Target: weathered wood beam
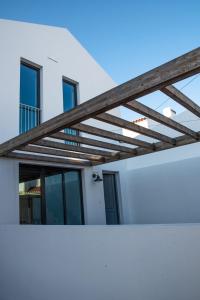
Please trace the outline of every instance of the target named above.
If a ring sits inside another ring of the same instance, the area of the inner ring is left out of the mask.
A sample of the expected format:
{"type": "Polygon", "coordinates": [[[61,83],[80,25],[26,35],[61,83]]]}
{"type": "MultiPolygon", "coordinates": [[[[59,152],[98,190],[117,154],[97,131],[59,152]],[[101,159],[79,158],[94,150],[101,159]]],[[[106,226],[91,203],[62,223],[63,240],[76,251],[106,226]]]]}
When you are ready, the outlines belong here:
{"type": "Polygon", "coordinates": [[[171,138],[158,132],[152,130],[138,125],[128,121],[124,120],[120,118],[107,113],[103,113],[95,117],[95,119],[123,128],[127,129],[152,138],[158,140],[166,142],[172,144],[174,144],[174,140],[171,138]]]}
{"type": "Polygon", "coordinates": [[[112,132],[99,128],[84,124],[75,124],[77,125],[73,125],[72,128],[92,135],[98,136],[109,139],[116,140],[116,141],[125,143],[130,144],[135,146],[139,146],[144,148],[153,149],[153,148],[152,144],[141,140],[129,137],[123,135],[118,133],[112,132]]]}
{"type": "Polygon", "coordinates": [[[196,74],[200,71],[200,47],[190,52],[158,67],[125,83],[114,88],[82,104],[71,110],[49,120],[43,123],[39,126],[0,145],[0,156],[5,155],[9,152],[22,146],[50,135],[65,128],[71,127],[73,125],[111,109],[127,102],[138,98],[176,82],[177,81],[196,74]]]}
{"type": "Polygon", "coordinates": [[[100,156],[113,157],[117,155],[117,153],[113,153],[113,152],[96,149],[84,147],[77,146],[65,144],[63,143],[57,142],[50,140],[44,140],[44,139],[39,141],[33,142],[33,144],[44,147],[54,148],[60,150],[64,150],[77,152],[90,154],[100,156]]]}
{"type": "Polygon", "coordinates": [[[20,148],[20,151],[32,152],[35,153],[51,155],[55,156],[59,156],[67,158],[71,157],[72,158],[76,158],[85,160],[96,161],[104,162],[105,161],[104,157],[100,156],[92,155],[83,153],[69,152],[71,151],[60,150],[52,148],[42,147],[30,145],[23,146],[25,147],[20,148]]]}
{"type": "MultiPolygon", "coordinates": [[[[181,135],[183,136],[176,137],[175,140],[176,141],[175,145],[172,145],[168,143],[162,142],[158,142],[154,144],[155,148],[154,147],[154,151],[149,149],[145,149],[141,147],[137,147],[136,149],[136,153],[132,155],[128,154],[124,154],[124,153],[120,155],[120,158],[106,158],[104,163],[108,163],[113,162],[117,160],[127,159],[132,157],[136,157],[153,153],[157,152],[174,148],[191,144],[196,143],[197,143],[197,140],[187,135],[181,135]]],[[[102,163],[96,162],[93,163],[93,165],[98,165],[102,163]]],[[[199,137],[200,135],[200,131],[196,133],[198,134],[199,137]]],[[[199,140],[200,142],[200,137],[199,140]]]]}
{"type": "Polygon", "coordinates": [[[169,127],[177,131],[190,136],[196,139],[197,137],[197,133],[192,130],[173,120],[161,114],[147,106],[137,101],[132,101],[124,105],[125,107],[132,110],[149,118],[159,123],[169,127]]]}
{"type": "Polygon", "coordinates": [[[162,88],[161,91],[168,96],[187,109],[197,116],[200,117],[200,107],[188,97],[185,95],[175,87],[171,85],[172,86],[167,86],[162,88]]]}
{"type": "Polygon", "coordinates": [[[51,135],[52,138],[69,141],[73,141],[79,143],[96,147],[108,149],[129,153],[134,153],[134,150],[135,149],[124,146],[114,144],[97,140],[79,136],[69,135],[65,133],[61,132],[51,135]]]}
{"type": "Polygon", "coordinates": [[[71,165],[86,166],[90,166],[93,164],[89,161],[79,160],[55,157],[46,156],[30,154],[16,152],[12,152],[7,155],[8,158],[11,158],[19,160],[38,161],[42,163],[43,162],[60,164],[71,165]]]}

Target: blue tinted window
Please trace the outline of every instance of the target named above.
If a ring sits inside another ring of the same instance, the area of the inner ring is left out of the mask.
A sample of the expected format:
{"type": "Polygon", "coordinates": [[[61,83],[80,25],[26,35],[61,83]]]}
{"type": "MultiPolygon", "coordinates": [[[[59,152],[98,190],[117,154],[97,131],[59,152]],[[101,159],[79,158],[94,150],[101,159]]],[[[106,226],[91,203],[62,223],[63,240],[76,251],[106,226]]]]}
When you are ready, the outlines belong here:
{"type": "MultiPolygon", "coordinates": [[[[68,82],[67,81],[63,81],[63,108],[64,112],[68,111],[75,107],[77,104],[76,89],[76,85],[68,82]]],[[[65,132],[66,134],[75,135],[77,135],[77,131],[73,129],[67,128],[66,127],[65,132]]],[[[66,141],[65,144],[77,145],[77,143],[76,142],[66,141]]]]}
{"type": "Polygon", "coordinates": [[[40,91],[39,89],[40,73],[39,69],[29,66],[23,63],[21,63],[20,72],[20,105],[19,132],[22,133],[26,132],[31,129],[39,125],[40,123],[40,91]]]}
{"type": "Polygon", "coordinates": [[[63,104],[64,112],[67,111],[68,111],[76,106],[76,87],[75,85],[65,81],[63,81],[63,104]]]}
{"type": "Polygon", "coordinates": [[[72,225],[79,225],[83,224],[82,207],[81,183],[80,172],[78,171],[69,171],[64,174],[64,181],[65,187],[64,192],[65,190],[66,208],[66,214],[67,224],[72,225]]]}
{"type": "Polygon", "coordinates": [[[28,66],[24,64],[21,64],[20,73],[20,103],[35,107],[39,107],[39,70],[36,69],[28,66]]]}

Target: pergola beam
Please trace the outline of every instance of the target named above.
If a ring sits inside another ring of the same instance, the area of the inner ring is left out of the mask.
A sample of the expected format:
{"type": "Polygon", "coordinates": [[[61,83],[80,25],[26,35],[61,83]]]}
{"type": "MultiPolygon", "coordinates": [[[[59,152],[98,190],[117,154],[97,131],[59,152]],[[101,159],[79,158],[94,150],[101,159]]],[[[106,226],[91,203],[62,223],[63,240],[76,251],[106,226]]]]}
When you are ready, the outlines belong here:
{"type": "Polygon", "coordinates": [[[188,97],[185,95],[175,87],[171,85],[172,86],[167,86],[162,88],[161,91],[168,96],[184,107],[188,110],[190,111],[197,116],[200,117],[200,107],[188,97]]]}
{"type": "Polygon", "coordinates": [[[147,136],[157,140],[163,141],[172,144],[174,144],[174,140],[171,138],[158,132],[152,130],[138,125],[120,118],[107,113],[103,113],[95,117],[95,119],[123,128],[139,133],[139,134],[147,136]]]}
{"type": "Polygon", "coordinates": [[[131,148],[124,146],[114,144],[97,140],[84,137],[80,136],[76,136],[67,134],[62,132],[59,132],[52,135],[50,136],[53,138],[68,141],[73,141],[78,143],[92,146],[102,148],[128,153],[133,153],[135,152],[133,148],[131,148]]]}
{"type": "Polygon", "coordinates": [[[45,162],[46,163],[53,163],[65,165],[74,165],[86,167],[94,165],[89,161],[77,160],[76,160],[64,158],[38,155],[24,153],[12,152],[7,155],[8,158],[10,158],[23,161],[23,160],[34,161],[34,162],[36,161],[41,163],[45,162]]]}
{"type": "Polygon", "coordinates": [[[77,146],[65,144],[63,143],[57,142],[50,140],[43,140],[45,139],[38,141],[32,143],[35,145],[37,145],[43,147],[54,148],[60,150],[72,151],[73,152],[90,154],[100,156],[110,157],[114,157],[118,154],[114,152],[113,152],[96,149],[84,147],[77,146]]]}
{"type": "Polygon", "coordinates": [[[45,147],[41,147],[32,145],[26,145],[19,150],[21,151],[32,152],[34,153],[51,155],[55,156],[59,156],[67,158],[76,158],[86,160],[102,162],[106,162],[105,161],[104,157],[100,156],[86,154],[84,153],[79,153],[62,150],[54,149],[45,147]]]}
{"type": "Polygon", "coordinates": [[[182,133],[190,136],[194,138],[195,139],[197,138],[197,134],[192,130],[169,118],[161,114],[147,106],[137,101],[132,101],[124,105],[125,107],[136,112],[145,116],[157,122],[175,130],[182,133]]]}
{"type": "MultiPolygon", "coordinates": [[[[176,143],[174,144],[176,145],[170,145],[169,143],[159,142],[155,143],[154,146],[154,151],[153,151],[149,149],[145,149],[141,147],[138,147],[134,150],[136,150],[135,154],[131,155],[131,156],[128,154],[121,154],[120,158],[116,159],[117,158],[106,158],[105,163],[108,163],[113,162],[117,160],[126,159],[133,157],[136,157],[153,153],[161,151],[179,147],[195,143],[198,141],[187,135],[183,135],[175,138],[176,143]]],[[[198,134],[196,135],[200,136],[200,131],[196,133],[198,134]]],[[[97,165],[100,163],[96,162],[93,164],[97,165]]],[[[200,142],[200,139],[199,140],[200,142]]]]}
{"type": "Polygon", "coordinates": [[[103,129],[80,123],[73,126],[71,127],[74,129],[93,135],[102,137],[108,139],[117,140],[115,141],[122,142],[128,144],[134,145],[135,146],[139,146],[144,148],[151,149],[153,148],[152,144],[144,141],[126,136],[123,135],[115,132],[108,131],[103,129]]]}
{"type": "Polygon", "coordinates": [[[68,112],[59,115],[43,123],[39,126],[0,145],[0,157],[22,146],[29,144],[42,138],[81,122],[85,120],[96,116],[104,112],[155,91],[161,89],[165,86],[172,84],[179,80],[183,79],[198,73],[200,70],[200,47],[190,52],[156,68],[125,83],[114,88],[88,101],[81,104],[68,112]]]}

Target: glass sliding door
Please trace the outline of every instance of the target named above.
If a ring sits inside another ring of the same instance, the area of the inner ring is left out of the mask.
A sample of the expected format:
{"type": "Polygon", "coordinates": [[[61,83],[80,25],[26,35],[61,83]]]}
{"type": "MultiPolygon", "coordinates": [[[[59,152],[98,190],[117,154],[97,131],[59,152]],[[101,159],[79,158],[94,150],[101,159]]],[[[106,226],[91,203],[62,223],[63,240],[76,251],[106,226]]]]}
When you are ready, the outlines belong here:
{"type": "Polygon", "coordinates": [[[63,196],[62,175],[63,174],[57,174],[55,175],[45,176],[44,185],[45,189],[45,193],[44,198],[45,196],[46,214],[46,224],[52,225],[52,224],[56,225],[60,225],[64,224],[64,217],[63,196]]]}
{"type": "Polygon", "coordinates": [[[83,224],[83,216],[82,199],[82,195],[81,178],[80,177],[81,175],[79,171],[69,171],[65,173],[64,174],[64,189],[66,205],[66,220],[67,224],[72,225],[79,225],[83,224]]]}
{"type": "Polygon", "coordinates": [[[40,70],[26,63],[22,62],[20,66],[20,124],[19,129],[20,133],[26,132],[27,131],[40,124],[40,70]]]}
{"type": "Polygon", "coordinates": [[[60,225],[66,224],[73,225],[79,225],[84,224],[84,219],[82,195],[81,173],[79,170],[67,169],[63,169],[52,167],[48,167],[20,164],[20,182],[19,187],[20,209],[20,224],[37,224],[60,225]]]}

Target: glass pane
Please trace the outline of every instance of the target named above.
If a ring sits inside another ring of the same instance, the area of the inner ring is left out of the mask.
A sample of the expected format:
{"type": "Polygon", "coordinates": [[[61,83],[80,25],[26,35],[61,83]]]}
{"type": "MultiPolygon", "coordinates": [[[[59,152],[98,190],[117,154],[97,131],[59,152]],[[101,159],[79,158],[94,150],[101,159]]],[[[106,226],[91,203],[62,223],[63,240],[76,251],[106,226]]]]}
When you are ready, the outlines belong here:
{"type": "Polygon", "coordinates": [[[106,216],[106,220],[107,224],[117,224],[119,223],[118,210],[117,196],[116,192],[115,179],[115,175],[113,174],[105,174],[103,175],[104,193],[105,202],[106,216]]]}
{"type": "Polygon", "coordinates": [[[38,73],[39,71],[33,68],[27,66],[23,64],[21,64],[20,73],[20,103],[35,107],[39,107],[38,90],[38,73]]]}
{"type": "Polygon", "coordinates": [[[79,225],[83,224],[82,213],[82,202],[81,183],[81,179],[80,172],[78,171],[70,171],[65,173],[64,174],[65,193],[66,205],[67,224],[72,225],[79,225]]]}
{"type": "Polygon", "coordinates": [[[46,212],[46,224],[60,224],[60,225],[64,224],[64,217],[63,200],[62,179],[62,174],[55,174],[57,175],[53,175],[45,177],[45,192],[46,212]]]}
{"type": "MultiPolygon", "coordinates": [[[[63,108],[64,112],[67,111],[68,111],[76,106],[76,86],[67,82],[63,81],[63,108]]],[[[67,134],[73,135],[77,135],[77,131],[73,129],[67,128],[63,131],[67,134]]],[[[77,143],[72,141],[66,141],[65,144],[77,145],[77,143]]]]}
{"type": "Polygon", "coordinates": [[[71,84],[67,82],[63,81],[63,104],[64,112],[67,111],[68,111],[76,106],[76,96],[75,85],[71,84]]]}
{"type": "Polygon", "coordinates": [[[19,185],[19,189],[20,209],[20,223],[23,224],[41,224],[41,184],[40,179],[35,179],[37,180],[29,180],[25,182],[21,182],[19,185]]]}

